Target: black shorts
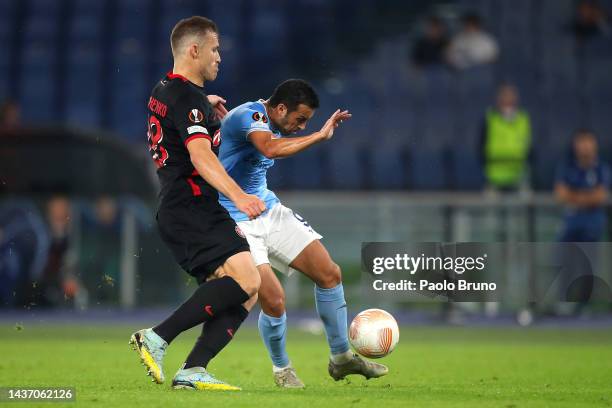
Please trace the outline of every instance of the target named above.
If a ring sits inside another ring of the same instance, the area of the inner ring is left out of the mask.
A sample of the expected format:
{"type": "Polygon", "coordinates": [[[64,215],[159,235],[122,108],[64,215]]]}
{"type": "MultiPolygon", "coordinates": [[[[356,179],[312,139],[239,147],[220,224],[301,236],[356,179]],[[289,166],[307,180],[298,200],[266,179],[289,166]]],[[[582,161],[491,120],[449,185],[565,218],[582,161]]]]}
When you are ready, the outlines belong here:
{"type": "Polygon", "coordinates": [[[182,205],[160,206],[157,215],[157,223],[162,238],[173,254],[176,260],[186,272],[193,276],[201,283],[230,257],[240,252],[249,251],[249,245],[243,234],[225,208],[220,205],[217,200],[211,199],[204,196],[190,198],[182,205]]]}

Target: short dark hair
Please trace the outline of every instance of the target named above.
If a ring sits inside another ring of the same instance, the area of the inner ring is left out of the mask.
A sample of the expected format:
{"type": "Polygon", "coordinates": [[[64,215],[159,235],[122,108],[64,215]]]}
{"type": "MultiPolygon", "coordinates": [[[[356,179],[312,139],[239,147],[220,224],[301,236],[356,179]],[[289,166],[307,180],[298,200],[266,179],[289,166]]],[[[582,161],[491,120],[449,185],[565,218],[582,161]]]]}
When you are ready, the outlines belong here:
{"type": "Polygon", "coordinates": [[[461,20],[464,25],[468,25],[468,24],[480,27],[481,25],[482,27],[482,22],[481,18],[478,14],[470,12],[465,14],[464,14],[461,19],[461,20]]]}
{"type": "Polygon", "coordinates": [[[208,30],[214,33],[218,33],[217,25],[211,20],[205,17],[197,16],[193,16],[181,20],[174,26],[170,37],[171,47],[174,53],[182,39],[191,35],[204,35],[208,30]]]}
{"type": "Polygon", "coordinates": [[[595,140],[597,140],[597,138],[593,130],[592,130],[588,128],[580,128],[575,131],[572,139],[574,141],[585,138],[589,138],[595,140]]]}
{"type": "Polygon", "coordinates": [[[288,79],[277,86],[273,93],[269,99],[270,106],[275,107],[281,103],[287,106],[289,112],[296,110],[299,105],[303,104],[313,109],[317,109],[319,106],[319,99],[313,87],[306,81],[299,79],[288,79]]]}

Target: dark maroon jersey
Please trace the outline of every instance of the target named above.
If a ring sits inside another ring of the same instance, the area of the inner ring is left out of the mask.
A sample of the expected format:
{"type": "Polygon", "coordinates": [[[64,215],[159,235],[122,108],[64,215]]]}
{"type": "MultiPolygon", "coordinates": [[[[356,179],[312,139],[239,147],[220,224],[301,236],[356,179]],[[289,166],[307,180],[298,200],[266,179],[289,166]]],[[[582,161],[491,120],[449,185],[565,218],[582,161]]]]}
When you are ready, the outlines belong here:
{"type": "Polygon", "coordinates": [[[220,143],[220,122],[216,117],[212,106],[208,101],[203,88],[194,84],[182,76],[170,73],[154,87],[148,102],[148,136],[149,150],[157,166],[157,172],[161,184],[160,205],[170,205],[180,203],[193,196],[204,196],[213,200],[218,200],[218,192],[199,175],[192,164],[186,144],[197,138],[205,138],[211,141],[211,149],[217,156],[220,143]]]}

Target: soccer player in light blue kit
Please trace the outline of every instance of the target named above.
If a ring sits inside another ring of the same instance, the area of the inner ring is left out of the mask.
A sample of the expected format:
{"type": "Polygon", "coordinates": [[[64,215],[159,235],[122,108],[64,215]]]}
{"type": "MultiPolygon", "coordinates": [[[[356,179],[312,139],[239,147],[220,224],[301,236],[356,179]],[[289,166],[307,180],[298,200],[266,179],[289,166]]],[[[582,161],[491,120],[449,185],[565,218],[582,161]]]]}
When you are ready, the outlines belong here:
{"type": "Polygon", "coordinates": [[[258,196],[268,209],[259,217],[251,221],[235,207],[231,200],[220,194],[220,202],[226,208],[248,240],[252,254],[261,276],[261,286],[258,294],[262,310],[258,324],[261,336],[272,358],[274,379],[278,387],[299,388],[305,387],[292,366],[286,351],[286,320],[284,291],[272,268],[289,275],[296,269],[309,277],[315,284],[316,309],[323,323],[331,353],[328,372],[337,381],[350,374],[360,374],[369,379],[385,375],[388,371],[386,366],[365,360],[350,351],[347,333],[347,314],[340,269],[333,261],[320,240],[321,236],[300,216],[281,204],[278,198],[267,186],[266,173],[276,159],[294,155],[317,143],[331,139],[335,128],[351,117],[350,112],[337,110],[318,131],[307,136],[284,138],[305,128],[319,104],[317,93],[303,80],[291,79],[280,84],[269,99],[245,103],[231,110],[224,119],[220,133],[222,139],[219,158],[230,176],[248,193],[258,196]]]}

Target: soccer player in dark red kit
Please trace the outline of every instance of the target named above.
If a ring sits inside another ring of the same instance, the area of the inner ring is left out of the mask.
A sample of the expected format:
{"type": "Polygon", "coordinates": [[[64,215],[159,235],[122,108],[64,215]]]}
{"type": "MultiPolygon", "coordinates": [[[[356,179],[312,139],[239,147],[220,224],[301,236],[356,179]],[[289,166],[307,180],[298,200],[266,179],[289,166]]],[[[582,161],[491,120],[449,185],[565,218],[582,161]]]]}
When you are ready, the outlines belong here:
{"type": "Polygon", "coordinates": [[[179,21],[174,28],[170,38],[174,63],[173,70],[155,86],[148,103],[148,133],[149,149],[156,164],[161,186],[157,217],[160,234],[182,268],[196,279],[199,285],[194,294],[164,321],[152,328],[140,330],[132,335],[130,341],[155,382],[162,383],[164,379],[162,363],[166,348],[181,332],[203,323],[203,331],[194,348],[172,381],[173,388],[232,390],[240,389],[216,379],[206,369],[208,362],[229,342],[255,302],[261,279],[249,251],[249,247],[243,233],[218,201],[219,191],[232,200],[238,209],[253,219],[265,210],[265,204],[254,195],[246,194],[227,174],[217,158],[220,143],[219,118],[225,111],[222,98],[205,94],[203,87],[205,81],[216,79],[220,62],[218,30],[214,22],[204,17],[195,16],[179,21]]]}

